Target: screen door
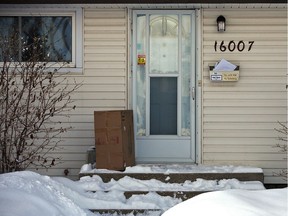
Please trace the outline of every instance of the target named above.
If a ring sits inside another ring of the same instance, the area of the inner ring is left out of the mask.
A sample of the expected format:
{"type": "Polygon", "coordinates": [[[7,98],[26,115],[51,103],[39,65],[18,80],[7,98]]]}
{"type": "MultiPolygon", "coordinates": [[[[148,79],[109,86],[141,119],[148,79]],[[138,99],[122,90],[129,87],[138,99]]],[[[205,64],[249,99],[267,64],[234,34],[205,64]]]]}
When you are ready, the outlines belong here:
{"type": "Polygon", "coordinates": [[[136,146],[136,161],[148,163],[153,162],[195,162],[195,16],[194,11],[173,11],[169,10],[161,11],[154,11],[134,11],[133,18],[133,49],[132,53],[133,63],[133,106],[135,126],[136,146]]]}

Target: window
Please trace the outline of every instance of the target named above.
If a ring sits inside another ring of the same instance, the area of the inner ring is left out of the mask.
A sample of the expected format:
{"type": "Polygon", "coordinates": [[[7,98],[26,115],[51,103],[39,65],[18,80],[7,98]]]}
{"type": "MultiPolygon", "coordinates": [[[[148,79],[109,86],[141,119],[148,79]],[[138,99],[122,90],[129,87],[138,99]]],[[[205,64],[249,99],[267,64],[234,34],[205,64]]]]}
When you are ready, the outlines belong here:
{"type": "Polygon", "coordinates": [[[82,10],[79,9],[74,12],[65,12],[65,10],[61,12],[40,12],[34,15],[30,12],[26,14],[21,11],[19,14],[14,11],[10,13],[1,11],[0,22],[0,40],[14,43],[13,46],[9,45],[9,55],[3,53],[4,48],[0,46],[0,62],[3,62],[5,58],[9,57],[11,61],[30,61],[34,51],[37,50],[38,61],[53,62],[66,62],[67,67],[72,68],[82,68],[82,10]]]}

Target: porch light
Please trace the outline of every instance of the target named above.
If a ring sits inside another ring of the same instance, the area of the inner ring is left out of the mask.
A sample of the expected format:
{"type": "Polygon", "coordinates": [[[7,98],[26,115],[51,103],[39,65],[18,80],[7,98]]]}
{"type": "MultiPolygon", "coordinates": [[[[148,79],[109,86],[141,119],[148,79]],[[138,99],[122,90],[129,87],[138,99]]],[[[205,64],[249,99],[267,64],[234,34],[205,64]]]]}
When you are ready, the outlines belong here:
{"type": "Polygon", "coordinates": [[[218,15],[217,22],[217,28],[218,32],[224,32],[226,29],[226,20],[224,16],[220,15],[219,17],[218,15]]]}

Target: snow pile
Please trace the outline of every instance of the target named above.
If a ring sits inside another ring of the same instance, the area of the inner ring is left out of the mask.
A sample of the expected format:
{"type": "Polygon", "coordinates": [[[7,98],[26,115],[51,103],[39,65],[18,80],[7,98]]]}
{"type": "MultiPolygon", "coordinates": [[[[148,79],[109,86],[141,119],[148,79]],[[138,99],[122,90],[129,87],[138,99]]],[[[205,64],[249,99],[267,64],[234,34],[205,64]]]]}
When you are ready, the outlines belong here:
{"type": "MultiPolygon", "coordinates": [[[[0,174],[0,216],[66,216],[96,216],[87,209],[155,209],[168,210],[163,216],[191,215],[191,211],[195,215],[208,216],[212,215],[219,216],[225,216],[225,211],[230,216],[275,216],[286,215],[282,213],[287,211],[287,189],[275,190],[265,190],[259,182],[240,182],[236,179],[215,181],[207,181],[202,179],[198,179],[194,182],[187,181],[183,184],[167,184],[168,189],[174,191],[199,189],[208,190],[225,190],[220,192],[214,192],[203,194],[184,202],[180,199],[169,197],[162,197],[153,191],[145,195],[134,195],[127,200],[124,195],[124,190],[146,190],[148,189],[157,191],[166,190],[164,184],[154,179],[143,181],[139,181],[126,176],[118,181],[112,180],[105,184],[99,176],[87,177],[83,177],[78,181],[72,181],[66,178],[53,178],[37,174],[33,172],[25,171],[5,174],[0,174]],[[253,189],[257,191],[237,190],[227,190],[233,188],[253,189]],[[94,189],[97,192],[86,192],[94,189]],[[108,190],[113,190],[109,192],[104,192],[108,190]]],[[[151,212],[148,216],[154,216],[159,215],[159,212],[151,212]]],[[[148,214],[138,214],[137,216],[146,216],[148,214]]],[[[117,216],[116,212],[113,216],[117,216]]]]}
{"type": "Polygon", "coordinates": [[[93,215],[89,211],[85,210],[75,203],[75,201],[80,197],[75,195],[80,195],[61,184],[54,181],[48,176],[42,176],[32,172],[26,171],[24,172],[20,172],[4,174],[0,175],[0,215],[3,216],[50,216],[75,215],[84,216],[93,215]],[[75,196],[74,202],[70,199],[70,197],[75,196]],[[67,196],[70,192],[71,196],[67,196]]]}
{"type": "MultiPolygon", "coordinates": [[[[170,197],[162,197],[155,192],[151,192],[145,195],[134,195],[127,200],[124,195],[124,191],[115,190],[110,192],[106,192],[103,190],[98,191],[95,193],[86,193],[85,183],[83,187],[83,180],[77,181],[72,181],[66,178],[52,178],[27,171],[22,172],[18,172],[5,174],[0,175],[0,215],[3,216],[60,216],[64,215],[71,216],[89,216],[94,215],[87,209],[161,209],[165,210],[181,202],[182,200],[170,197]]],[[[98,178],[93,178],[94,183],[90,182],[91,187],[98,189],[103,183],[100,177],[98,178]]]]}
{"type": "Polygon", "coordinates": [[[223,191],[211,192],[199,195],[189,200],[183,202],[177,205],[164,213],[162,216],[189,216],[193,215],[210,216],[212,215],[217,216],[283,216],[287,215],[287,194],[288,190],[286,189],[263,190],[259,191],[253,191],[235,190],[223,191]]]}
{"type": "Polygon", "coordinates": [[[117,181],[113,179],[108,183],[104,183],[100,177],[96,175],[92,176],[94,177],[86,176],[81,178],[77,184],[88,191],[109,191],[113,190],[122,191],[206,191],[221,190],[234,189],[261,190],[265,189],[262,183],[258,181],[251,181],[247,182],[243,181],[242,182],[235,179],[224,179],[219,181],[215,180],[205,180],[200,178],[195,181],[186,180],[184,183],[165,183],[161,181],[155,179],[147,180],[140,180],[126,176],[117,181]]]}
{"type": "MultiPolygon", "coordinates": [[[[168,174],[173,173],[180,173],[178,172],[185,173],[263,173],[263,170],[260,168],[244,166],[234,166],[230,165],[224,166],[211,166],[201,165],[181,164],[141,164],[142,165],[138,165],[131,167],[126,167],[124,173],[164,173],[168,175],[168,174]]],[[[86,164],[81,167],[80,173],[109,173],[113,172],[118,173],[121,171],[115,171],[104,169],[94,169],[94,167],[90,164],[86,164]]]]}

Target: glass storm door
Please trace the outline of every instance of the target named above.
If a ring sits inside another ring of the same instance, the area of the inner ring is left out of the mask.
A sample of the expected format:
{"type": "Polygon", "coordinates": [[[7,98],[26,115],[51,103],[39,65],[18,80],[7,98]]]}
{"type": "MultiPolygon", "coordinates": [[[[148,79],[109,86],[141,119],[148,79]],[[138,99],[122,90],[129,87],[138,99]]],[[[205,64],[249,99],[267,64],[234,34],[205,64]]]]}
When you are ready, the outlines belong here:
{"type": "Polygon", "coordinates": [[[133,105],[135,126],[136,146],[136,159],[137,163],[195,162],[195,53],[195,18],[194,11],[134,11],[133,18],[133,105]]]}

